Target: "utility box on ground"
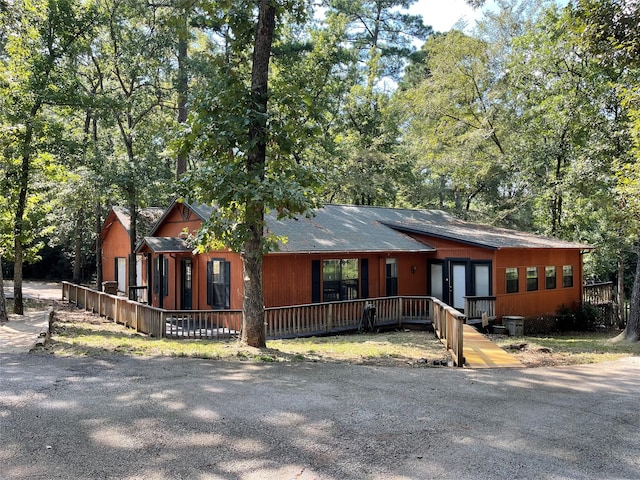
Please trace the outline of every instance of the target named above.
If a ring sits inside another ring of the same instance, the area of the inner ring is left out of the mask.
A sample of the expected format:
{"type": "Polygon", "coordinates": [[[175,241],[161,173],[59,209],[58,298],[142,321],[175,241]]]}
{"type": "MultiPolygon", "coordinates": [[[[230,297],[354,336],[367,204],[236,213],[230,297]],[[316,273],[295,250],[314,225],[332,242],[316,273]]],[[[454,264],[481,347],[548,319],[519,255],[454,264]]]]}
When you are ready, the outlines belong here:
{"type": "Polygon", "coordinates": [[[102,283],[103,291],[106,293],[112,295],[117,295],[118,291],[118,282],[116,281],[105,281],[102,283]]]}
{"type": "Polygon", "coordinates": [[[511,336],[524,336],[524,317],[520,316],[502,316],[502,324],[506,327],[509,332],[511,336]]]}

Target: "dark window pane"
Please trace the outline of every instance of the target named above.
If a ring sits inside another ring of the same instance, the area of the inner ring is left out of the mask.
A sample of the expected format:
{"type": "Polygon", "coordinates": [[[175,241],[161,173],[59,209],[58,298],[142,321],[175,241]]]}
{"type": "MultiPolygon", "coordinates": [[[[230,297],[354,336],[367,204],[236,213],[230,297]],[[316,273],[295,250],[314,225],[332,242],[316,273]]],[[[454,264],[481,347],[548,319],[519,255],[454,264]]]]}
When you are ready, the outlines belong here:
{"type": "Polygon", "coordinates": [[[538,290],[538,271],[537,267],[527,267],[527,291],[534,291],[538,290]]]}
{"type": "Polygon", "coordinates": [[[518,287],[519,277],[517,268],[506,268],[506,293],[514,293],[518,292],[518,287]]]}
{"type": "Polygon", "coordinates": [[[573,287],[573,266],[571,265],[567,265],[563,266],[563,287],[573,287]]]}
{"type": "Polygon", "coordinates": [[[545,267],[545,288],[548,289],[555,289],[556,287],[556,267],[554,266],[549,266],[545,267]]]}
{"type": "Polygon", "coordinates": [[[358,287],[359,283],[358,270],[358,259],[333,259],[323,261],[323,301],[329,301],[350,300],[358,298],[358,287]]]}

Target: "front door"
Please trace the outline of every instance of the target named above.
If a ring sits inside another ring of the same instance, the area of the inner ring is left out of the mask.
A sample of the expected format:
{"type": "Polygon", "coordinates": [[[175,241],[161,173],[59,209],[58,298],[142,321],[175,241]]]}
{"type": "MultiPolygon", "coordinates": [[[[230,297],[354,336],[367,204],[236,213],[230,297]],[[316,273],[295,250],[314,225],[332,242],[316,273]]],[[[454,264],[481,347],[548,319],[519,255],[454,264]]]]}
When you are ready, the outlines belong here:
{"type": "Polygon", "coordinates": [[[192,259],[183,259],[182,262],[181,274],[182,282],[182,295],[181,304],[183,310],[192,310],[192,259]]]}
{"type": "Polygon", "coordinates": [[[456,309],[462,312],[464,311],[464,298],[467,294],[467,262],[458,262],[452,261],[450,264],[450,304],[456,309]]]}
{"type": "Polygon", "coordinates": [[[116,274],[116,279],[118,283],[118,291],[122,292],[126,292],[127,272],[127,259],[123,257],[117,257],[115,266],[116,274]]]}

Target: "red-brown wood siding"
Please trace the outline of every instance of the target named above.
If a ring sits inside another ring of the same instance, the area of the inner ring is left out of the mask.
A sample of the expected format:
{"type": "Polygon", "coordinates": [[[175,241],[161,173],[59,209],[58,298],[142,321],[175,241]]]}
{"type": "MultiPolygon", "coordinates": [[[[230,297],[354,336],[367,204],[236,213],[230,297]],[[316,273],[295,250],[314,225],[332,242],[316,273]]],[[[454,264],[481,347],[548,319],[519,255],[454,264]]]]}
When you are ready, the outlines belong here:
{"type": "MultiPolygon", "coordinates": [[[[553,313],[562,305],[571,306],[580,301],[582,292],[582,259],[578,249],[506,249],[496,250],[423,235],[411,235],[416,239],[434,247],[438,251],[430,253],[404,253],[294,254],[274,253],[265,256],[263,268],[264,303],[267,307],[307,304],[312,302],[312,260],[357,258],[368,260],[368,296],[372,298],[386,296],[386,258],[396,258],[398,267],[398,295],[427,295],[427,259],[467,259],[473,261],[484,260],[492,263],[492,292],[496,297],[496,313],[498,317],[505,315],[518,315],[527,316],[553,313]],[[506,294],[506,267],[517,267],[519,271],[519,292],[506,294]],[[526,269],[529,265],[539,268],[539,290],[532,292],[526,292],[526,269]],[[555,289],[545,290],[544,267],[556,266],[557,276],[555,289]],[[572,265],[574,269],[574,287],[562,288],[562,269],[563,265],[572,265]]],[[[179,254],[164,255],[169,259],[169,293],[164,299],[164,309],[181,309],[181,258],[192,258],[192,308],[206,310],[211,308],[207,303],[207,260],[223,259],[231,264],[231,288],[230,309],[242,309],[243,281],[242,259],[239,255],[226,250],[203,255],[179,254]]],[[[176,237],[187,228],[190,233],[195,233],[201,225],[201,220],[192,212],[184,212],[184,204],[174,204],[154,233],[158,237],[176,237]]],[[[114,257],[119,256],[126,257],[128,253],[128,234],[117,221],[105,237],[103,252],[104,280],[114,279],[114,257]]],[[[157,294],[153,294],[153,305],[159,305],[157,294]]],[[[143,267],[143,277],[148,270],[143,267]]]]}
{"type": "Polygon", "coordinates": [[[331,259],[368,259],[368,282],[369,298],[386,296],[386,258],[396,258],[398,262],[398,295],[425,295],[427,290],[426,281],[426,258],[424,254],[413,253],[391,254],[334,254],[328,255],[306,254],[278,254],[265,255],[263,270],[263,282],[265,306],[272,307],[305,304],[312,303],[312,261],[317,260],[321,261],[331,259]]]}
{"type": "MultiPolygon", "coordinates": [[[[427,255],[423,253],[410,253],[406,254],[388,255],[389,258],[397,258],[398,262],[398,294],[404,296],[427,295],[427,255]]],[[[381,279],[380,283],[381,289],[377,296],[385,296],[386,279],[385,264],[386,256],[381,258],[381,279]]]]}
{"type": "MultiPolygon", "coordinates": [[[[208,310],[212,308],[207,302],[207,262],[212,259],[220,259],[230,262],[231,275],[230,286],[230,310],[242,309],[243,275],[242,259],[240,255],[229,252],[214,252],[204,255],[176,254],[163,254],[168,260],[168,293],[163,300],[163,308],[171,310],[176,309],[182,309],[182,267],[181,263],[183,259],[192,259],[192,310],[208,310]]],[[[154,292],[152,287],[152,305],[160,306],[159,292],[154,292]]],[[[152,262],[160,255],[155,253],[152,256],[152,262]]],[[[144,269],[146,270],[146,261],[144,269]]]]}
{"type": "MultiPolygon", "coordinates": [[[[106,222],[111,222],[104,235],[102,241],[102,269],[103,281],[118,281],[115,277],[115,258],[126,258],[128,267],[128,256],[130,252],[130,238],[128,233],[122,224],[116,219],[115,215],[110,214],[106,222]]],[[[128,284],[128,272],[125,277],[128,284]]]]}
{"type": "Polygon", "coordinates": [[[578,249],[503,249],[498,252],[495,269],[496,273],[496,314],[500,317],[504,315],[533,316],[537,315],[554,314],[561,306],[572,307],[581,302],[582,294],[582,257],[578,249]],[[517,293],[506,293],[506,267],[518,268],[519,277],[517,293]],[[527,291],[526,267],[538,267],[538,291],[527,291]],[[546,266],[556,266],[556,289],[545,289],[545,270],[546,266]],[[573,265],[573,287],[563,287],[562,268],[566,265],[573,265]]]}
{"type": "Polygon", "coordinates": [[[154,236],[159,237],[177,237],[187,228],[189,233],[195,233],[201,226],[202,222],[200,218],[183,204],[175,203],[169,212],[166,213],[161,224],[156,227],[158,229],[154,232],[154,236]]]}
{"type": "Polygon", "coordinates": [[[414,238],[435,248],[436,252],[431,253],[429,258],[436,259],[457,258],[462,258],[474,260],[494,260],[496,250],[477,246],[469,245],[462,243],[435,237],[431,237],[424,235],[412,235],[414,238]]]}

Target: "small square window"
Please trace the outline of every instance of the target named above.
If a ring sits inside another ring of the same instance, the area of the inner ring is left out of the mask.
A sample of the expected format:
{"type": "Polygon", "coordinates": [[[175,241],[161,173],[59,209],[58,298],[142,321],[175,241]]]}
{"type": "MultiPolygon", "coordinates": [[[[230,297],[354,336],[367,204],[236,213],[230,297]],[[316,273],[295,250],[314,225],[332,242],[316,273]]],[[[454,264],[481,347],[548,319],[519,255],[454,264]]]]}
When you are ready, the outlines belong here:
{"type": "Polygon", "coordinates": [[[567,265],[563,266],[563,287],[573,287],[573,266],[571,265],[567,265]]]}
{"type": "Polygon", "coordinates": [[[534,291],[538,290],[538,267],[527,267],[527,291],[534,291]]]}
{"type": "Polygon", "coordinates": [[[555,289],[556,287],[556,267],[554,266],[549,266],[545,267],[545,288],[548,289],[555,289]]]}
{"type": "Polygon", "coordinates": [[[518,272],[518,268],[506,268],[506,293],[514,293],[518,292],[518,283],[519,277],[518,272]]]}

